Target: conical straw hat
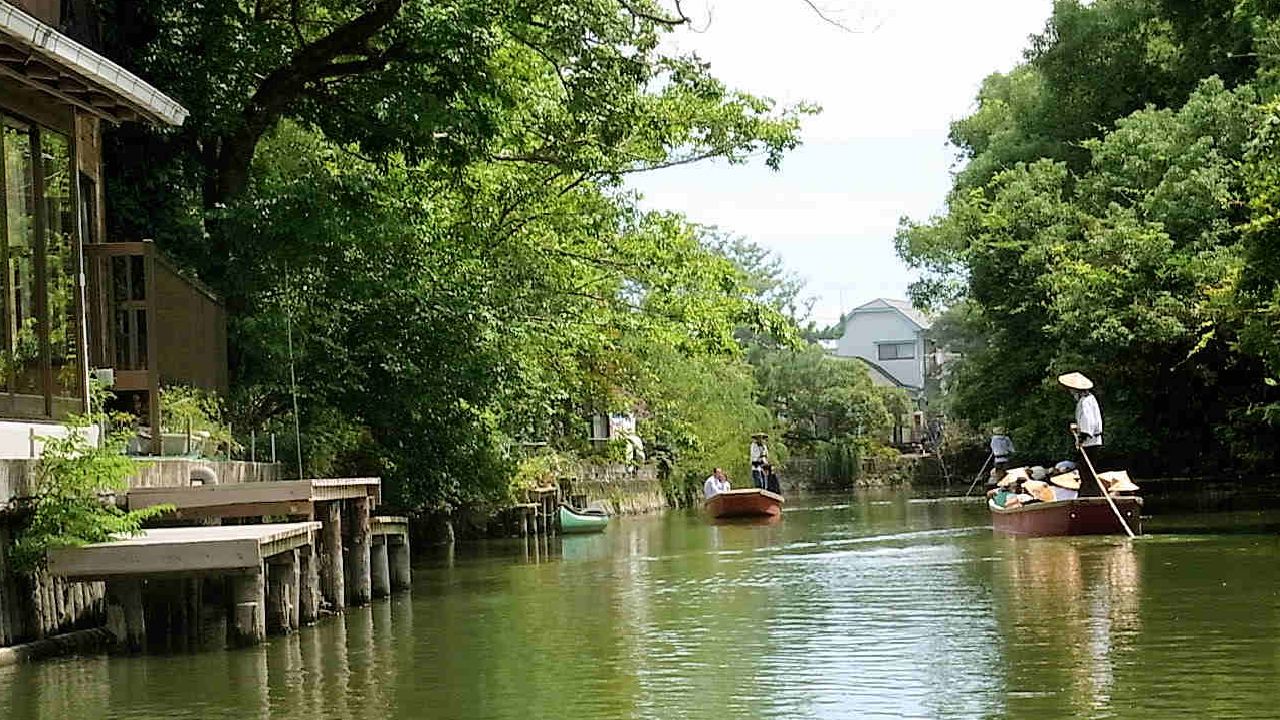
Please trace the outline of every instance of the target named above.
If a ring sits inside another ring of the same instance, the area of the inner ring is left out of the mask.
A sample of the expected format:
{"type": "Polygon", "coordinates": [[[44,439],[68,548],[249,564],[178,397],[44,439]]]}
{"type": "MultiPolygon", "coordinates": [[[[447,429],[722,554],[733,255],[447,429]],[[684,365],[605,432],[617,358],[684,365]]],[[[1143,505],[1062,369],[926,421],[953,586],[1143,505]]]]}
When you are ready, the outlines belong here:
{"type": "Polygon", "coordinates": [[[1061,384],[1071,389],[1080,390],[1088,390],[1092,389],[1094,385],[1092,381],[1084,375],[1078,372],[1071,372],[1059,376],[1057,381],[1061,384]]]}
{"type": "Polygon", "coordinates": [[[1049,477],[1049,482],[1062,488],[1074,490],[1079,490],[1081,485],[1080,476],[1077,470],[1057,475],[1049,477]]]}

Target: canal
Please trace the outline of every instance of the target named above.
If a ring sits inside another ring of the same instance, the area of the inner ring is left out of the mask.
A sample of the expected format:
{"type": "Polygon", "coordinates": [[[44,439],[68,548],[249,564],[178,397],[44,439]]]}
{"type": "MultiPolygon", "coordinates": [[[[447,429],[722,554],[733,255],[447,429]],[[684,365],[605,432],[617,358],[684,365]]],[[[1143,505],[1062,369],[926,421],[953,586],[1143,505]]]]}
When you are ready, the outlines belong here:
{"type": "Polygon", "coordinates": [[[0,718],[353,720],[599,718],[1069,718],[1278,717],[1274,688],[1280,677],[1280,542],[1275,511],[1235,507],[1170,509],[1147,526],[1151,534],[1132,543],[1112,538],[1017,540],[992,536],[982,504],[887,495],[798,498],[777,525],[712,525],[691,513],[620,519],[605,535],[472,544],[416,562],[413,592],[251,649],[230,652],[68,659],[0,669],[0,718]]]}

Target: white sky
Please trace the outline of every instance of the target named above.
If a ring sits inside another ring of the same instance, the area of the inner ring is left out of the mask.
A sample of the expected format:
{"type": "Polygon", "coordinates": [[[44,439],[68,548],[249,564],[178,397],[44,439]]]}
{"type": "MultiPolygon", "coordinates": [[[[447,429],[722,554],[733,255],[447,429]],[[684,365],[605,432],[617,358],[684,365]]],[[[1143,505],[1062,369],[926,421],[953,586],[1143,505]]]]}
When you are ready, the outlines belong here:
{"type": "Polygon", "coordinates": [[[712,0],[710,23],[702,33],[683,31],[673,41],[675,49],[695,52],[711,64],[712,72],[732,87],[785,102],[808,101],[822,106],[823,113],[806,121],[802,134],[804,145],[786,157],[777,174],[758,161],[741,167],[718,163],[669,169],[634,177],[630,185],[644,195],[646,208],[682,211],[693,220],[747,237],[779,253],[790,269],[807,279],[810,293],[818,299],[812,316],[821,326],[835,321],[841,312],[878,296],[905,298],[911,276],[894,253],[892,240],[900,216],[923,219],[942,210],[955,154],[947,145],[948,123],[970,113],[980,81],[992,72],[1008,70],[1019,61],[1028,36],[1041,30],[1051,11],[1052,0],[814,0],[830,14],[864,31],[851,35],[823,22],[800,0],[712,0]]]}

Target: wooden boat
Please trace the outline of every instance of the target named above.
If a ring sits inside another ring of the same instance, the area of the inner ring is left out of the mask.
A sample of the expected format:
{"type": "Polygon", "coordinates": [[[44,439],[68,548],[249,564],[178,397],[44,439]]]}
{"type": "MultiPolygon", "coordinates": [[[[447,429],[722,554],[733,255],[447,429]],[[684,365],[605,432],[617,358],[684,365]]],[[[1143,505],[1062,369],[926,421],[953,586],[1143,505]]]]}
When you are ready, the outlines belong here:
{"type": "Polygon", "coordinates": [[[594,510],[578,511],[562,504],[559,508],[560,531],[565,534],[602,532],[607,526],[610,520],[609,516],[600,511],[594,510]]]}
{"type": "MultiPolygon", "coordinates": [[[[1124,534],[1124,530],[1104,497],[1090,497],[1077,499],[1034,503],[1011,509],[1002,508],[989,501],[993,529],[997,532],[1010,535],[1031,537],[1124,534]]],[[[1113,498],[1119,511],[1135,534],[1141,534],[1141,520],[1142,498],[1133,496],[1119,496],[1113,498]]]]}
{"type": "Polygon", "coordinates": [[[784,500],[782,496],[759,488],[745,488],[725,491],[715,495],[705,501],[704,507],[711,516],[718,519],[742,517],[767,517],[780,515],[784,500]]]}

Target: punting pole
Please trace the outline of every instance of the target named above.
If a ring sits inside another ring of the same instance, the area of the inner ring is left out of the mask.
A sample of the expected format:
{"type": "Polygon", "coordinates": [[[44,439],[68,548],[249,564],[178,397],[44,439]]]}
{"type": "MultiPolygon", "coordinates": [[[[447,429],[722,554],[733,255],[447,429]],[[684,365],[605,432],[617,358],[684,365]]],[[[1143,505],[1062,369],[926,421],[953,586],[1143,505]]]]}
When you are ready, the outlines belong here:
{"type": "Polygon", "coordinates": [[[992,451],[984,462],[979,472],[967,490],[965,495],[966,499],[971,493],[976,484],[981,478],[985,472],[988,464],[992,461],[994,454],[992,451]]]}
{"type": "Polygon", "coordinates": [[[1134,533],[1119,511],[1106,487],[1098,477],[1095,469],[1089,457],[1080,442],[1076,433],[1072,432],[1073,437],[1077,448],[1085,460],[1090,472],[1110,507],[1131,540],[1136,537],[1134,533]]]}

